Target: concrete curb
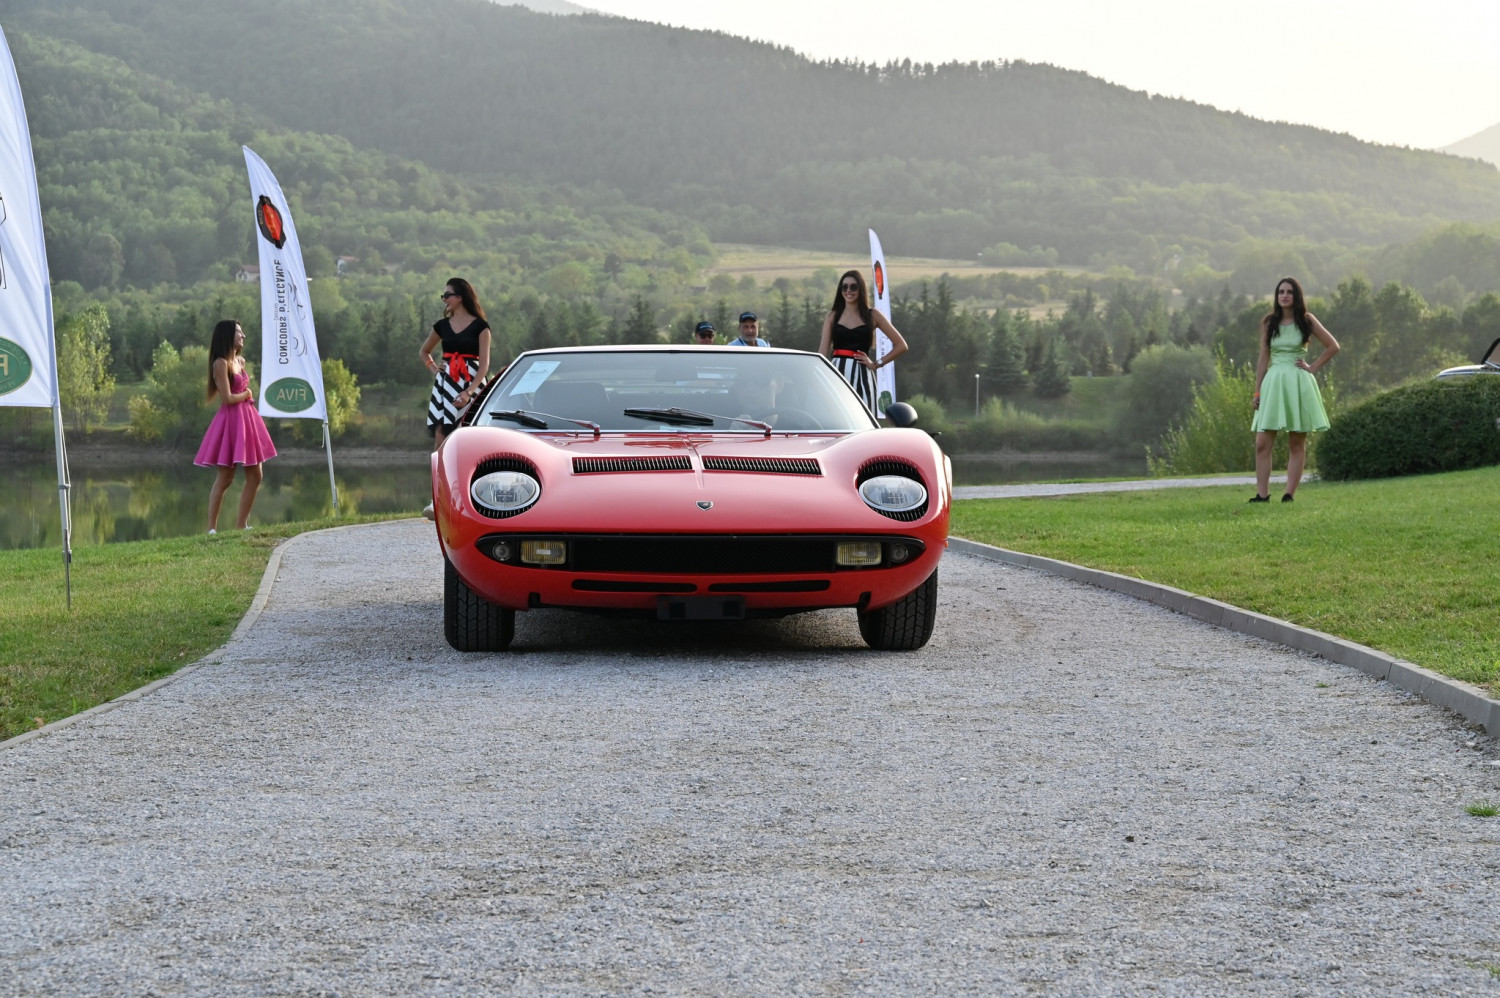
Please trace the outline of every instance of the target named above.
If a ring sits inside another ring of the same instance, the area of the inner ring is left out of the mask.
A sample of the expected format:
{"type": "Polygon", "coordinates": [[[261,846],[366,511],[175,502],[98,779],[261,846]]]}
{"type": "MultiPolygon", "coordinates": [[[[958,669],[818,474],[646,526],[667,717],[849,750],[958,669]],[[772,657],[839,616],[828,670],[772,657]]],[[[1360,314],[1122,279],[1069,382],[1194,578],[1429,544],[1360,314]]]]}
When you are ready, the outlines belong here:
{"type": "Polygon", "coordinates": [[[1500,700],[1491,699],[1484,690],[1354,642],[1157,583],[1048,558],[1013,551],[953,536],[949,541],[949,550],[1011,565],[1039,570],[1141,599],[1217,626],[1316,654],[1331,661],[1350,666],[1378,680],[1384,680],[1435,705],[1452,711],[1494,735],[1500,735],[1500,700]]]}
{"type": "Polygon", "coordinates": [[[253,627],[266,604],[279,570],[284,550],[296,537],[283,540],[273,548],[257,591],[248,610],[226,643],[195,662],[187,665],[164,677],[112,700],[0,742],[0,752],[88,718],[97,716],[145,696],[196,671],[202,666],[219,660],[226,649],[239,640],[253,627]]]}

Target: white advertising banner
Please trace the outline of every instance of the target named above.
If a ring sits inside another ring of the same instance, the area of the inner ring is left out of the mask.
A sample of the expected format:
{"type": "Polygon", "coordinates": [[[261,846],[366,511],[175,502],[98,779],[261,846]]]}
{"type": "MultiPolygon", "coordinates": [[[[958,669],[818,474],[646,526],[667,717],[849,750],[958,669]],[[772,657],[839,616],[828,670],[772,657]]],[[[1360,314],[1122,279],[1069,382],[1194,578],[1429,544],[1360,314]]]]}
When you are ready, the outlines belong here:
{"type": "MultiPolygon", "coordinates": [[[[869,234],[872,269],[870,290],[873,297],[872,307],[890,320],[888,275],[881,243],[874,229],[869,229],[869,234]]],[[[879,368],[876,372],[877,411],[883,415],[888,407],[896,401],[894,363],[879,368]]],[[[890,339],[878,328],[875,332],[877,362],[893,348],[890,339]]]]}
{"type": "Polygon", "coordinates": [[[247,166],[258,239],[262,318],[262,332],[259,411],[263,417],[328,419],[320,360],[302,255],[288,204],[279,184],[266,163],[248,147],[243,147],[247,166]]]}
{"type": "Polygon", "coordinates": [[[52,299],[32,147],[20,87],[7,41],[0,30],[0,406],[56,407],[58,389],[52,299]]]}

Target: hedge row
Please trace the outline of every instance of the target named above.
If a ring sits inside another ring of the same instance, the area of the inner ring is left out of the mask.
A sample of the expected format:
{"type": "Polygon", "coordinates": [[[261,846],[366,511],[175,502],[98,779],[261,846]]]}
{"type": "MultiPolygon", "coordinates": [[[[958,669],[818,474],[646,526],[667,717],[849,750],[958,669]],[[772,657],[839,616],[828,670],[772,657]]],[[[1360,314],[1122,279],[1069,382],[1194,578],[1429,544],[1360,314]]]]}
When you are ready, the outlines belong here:
{"type": "Polygon", "coordinates": [[[1316,446],[1317,470],[1323,478],[1336,480],[1385,477],[1453,471],[1500,464],[1500,375],[1477,375],[1461,379],[1425,382],[1382,393],[1340,414],[1316,446]]]}

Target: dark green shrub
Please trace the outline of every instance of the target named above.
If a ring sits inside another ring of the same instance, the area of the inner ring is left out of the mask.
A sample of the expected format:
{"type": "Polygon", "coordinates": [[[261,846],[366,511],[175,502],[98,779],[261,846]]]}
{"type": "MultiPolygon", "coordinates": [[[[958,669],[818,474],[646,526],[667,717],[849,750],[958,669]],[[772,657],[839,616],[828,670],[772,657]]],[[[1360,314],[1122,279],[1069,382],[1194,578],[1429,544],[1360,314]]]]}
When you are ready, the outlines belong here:
{"type": "Polygon", "coordinates": [[[1500,376],[1480,375],[1454,381],[1430,381],[1385,392],[1333,418],[1331,428],[1317,444],[1318,472],[1326,479],[1372,478],[1451,471],[1500,464],[1500,376]]]}

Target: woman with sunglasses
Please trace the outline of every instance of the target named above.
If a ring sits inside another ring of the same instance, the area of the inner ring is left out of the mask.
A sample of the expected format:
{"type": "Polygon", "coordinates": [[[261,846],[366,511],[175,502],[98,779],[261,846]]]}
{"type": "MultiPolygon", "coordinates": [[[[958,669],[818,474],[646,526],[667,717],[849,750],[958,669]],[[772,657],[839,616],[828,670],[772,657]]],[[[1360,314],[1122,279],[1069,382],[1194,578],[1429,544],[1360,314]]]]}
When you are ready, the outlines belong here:
{"type": "Polygon", "coordinates": [[[1329,429],[1330,425],[1314,375],[1340,351],[1339,343],[1317,318],[1307,311],[1301,284],[1289,276],[1278,281],[1271,311],[1261,319],[1252,429],[1256,434],[1255,458],[1257,492],[1248,502],[1268,502],[1273,449],[1278,432],[1287,431],[1289,447],[1286,488],[1281,502],[1292,502],[1305,466],[1307,433],[1329,429]],[[1324,348],[1310,364],[1307,358],[1308,343],[1314,336],[1324,348]]]}
{"type": "Polygon", "coordinates": [[[849,270],[840,278],[838,293],[823,324],[819,352],[828,357],[853,388],[872,415],[878,417],[875,371],[908,351],[908,345],[902,336],[885,316],[871,308],[865,282],[859,270],[849,270]],[[885,334],[892,344],[891,350],[877,362],[871,357],[876,345],[875,334],[877,329],[885,334]]]}
{"type": "Polygon", "coordinates": [[[456,426],[460,415],[470,402],[487,375],[490,359],[491,331],[471,284],[460,278],[450,278],[440,296],[444,304],[444,317],[435,323],[418,353],[422,361],[435,377],[428,408],[427,424],[436,449],[456,426]],[[435,362],[431,350],[440,344],[442,348],[442,362],[435,362]]]}

